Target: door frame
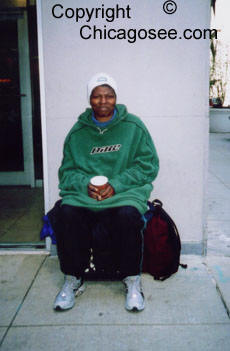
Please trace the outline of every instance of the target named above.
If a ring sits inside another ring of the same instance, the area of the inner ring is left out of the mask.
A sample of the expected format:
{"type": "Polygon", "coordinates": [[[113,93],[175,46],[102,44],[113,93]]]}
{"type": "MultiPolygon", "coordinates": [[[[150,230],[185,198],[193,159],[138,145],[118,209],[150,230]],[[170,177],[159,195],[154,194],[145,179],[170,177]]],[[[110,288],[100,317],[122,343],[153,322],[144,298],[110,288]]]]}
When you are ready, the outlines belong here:
{"type": "Polygon", "coordinates": [[[23,16],[17,19],[18,39],[19,70],[20,87],[21,111],[22,132],[23,144],[23,153],[24,171],[4,172],[0,172],[0,186],[9,185],[29,185],[34,188],[35,184],[34,160],[33,145],[33,139],[32,116],[32,98],[31,85],[30,62],[29,49],[28,26],[27,12],[23,10],[23,16]]]}
{"type": "MultiPolygon", "coordinates": [[[[44,205],[45,213],[47,213],[50,208],[49,205],[50,200],[49,191],[48,163],[48,155],[47,134],[47,130],[46,107],[46,101],[45,80],[44,57],[43,43],[42,20],[42,0],[36,0],[37,18],[37,24],[38,44],[39,66],[39,72],[40,94],[41,117],[42,135],[43,162],[43,179],[44,201],[44,205]]],[[[52,253],[52,243],[50,237],[46,237],[46,249],[52,253]]]]}

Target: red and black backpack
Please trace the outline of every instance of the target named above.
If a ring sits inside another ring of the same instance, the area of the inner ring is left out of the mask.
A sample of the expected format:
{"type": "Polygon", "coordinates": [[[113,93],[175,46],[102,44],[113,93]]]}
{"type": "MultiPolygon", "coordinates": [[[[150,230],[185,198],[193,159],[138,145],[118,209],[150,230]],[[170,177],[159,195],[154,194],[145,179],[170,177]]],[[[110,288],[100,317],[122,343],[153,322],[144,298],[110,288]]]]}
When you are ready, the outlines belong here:
{"type": "Polygon", "coordinates": [[[172,219],[163,208],[163,203],[159,200],[156,199],[152,202],[148,202],[149,210],[145,214],[145,218],[147,222],[146,228],[144,230],[144,254],[142,271],[151,274],[155,280],[164,280],[166,279],[178,271],[179,265],[186,269],[187,265],[180,264],[181,242],[177,227],[172,219]]]}

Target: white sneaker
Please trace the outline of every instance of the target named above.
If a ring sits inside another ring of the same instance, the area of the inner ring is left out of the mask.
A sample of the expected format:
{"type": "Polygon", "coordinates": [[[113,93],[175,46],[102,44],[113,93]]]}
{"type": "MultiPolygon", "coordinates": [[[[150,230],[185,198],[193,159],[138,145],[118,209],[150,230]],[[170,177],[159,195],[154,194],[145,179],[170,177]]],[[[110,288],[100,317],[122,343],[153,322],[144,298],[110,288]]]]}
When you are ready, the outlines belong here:
{"type": "Polygon", "coordinates": [[[62,288],[58,294],[55,299],[54,306],[53,304],[54,309],[58,311],[63,310],[71,309],[75,304],[75,296],[78,296],[83,293],[85,289],[85,285],[83,284],[82,279],[78,279],[74,276],[69,275],[65,275],[65,280],[64,284],[62,288]]]}
{"type": "Polygon", "coordinates": [[[144,295],[142,291],[141,280],[140,274],[135,276],[127,276],[127,277],[123,279],[123,281],[126,287],[126,299],[125,308],[129,311],[141,311],[145,308],[144,295]]]}

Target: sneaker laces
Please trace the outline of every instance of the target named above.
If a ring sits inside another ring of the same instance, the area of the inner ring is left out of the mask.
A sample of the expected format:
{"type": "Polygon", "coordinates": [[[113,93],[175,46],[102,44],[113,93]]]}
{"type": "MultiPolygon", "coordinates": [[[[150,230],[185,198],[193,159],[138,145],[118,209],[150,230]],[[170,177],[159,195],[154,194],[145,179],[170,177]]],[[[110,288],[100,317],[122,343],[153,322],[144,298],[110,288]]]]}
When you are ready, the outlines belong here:
{"type": "Polygon", "coordinates": [[[135,296],[137,291],[143,295],[143,293],[142,289],[140,276],[130,276],[126,278],[125,277],[124,282],[126,286],[127,292],[131,294],[131,296],[135,296]]]}
{"type": "Polygon", "coordinates": [[[71,289],[74,293],[74,290],[77,290],[81,285],[81,279],[77,280],[78,279],[74,276],[67,276],[66,274],[65,279],[65,281],[63,286],[61,294],[62,296],[66,296],[67,292],[68,294],[71,289]]]}

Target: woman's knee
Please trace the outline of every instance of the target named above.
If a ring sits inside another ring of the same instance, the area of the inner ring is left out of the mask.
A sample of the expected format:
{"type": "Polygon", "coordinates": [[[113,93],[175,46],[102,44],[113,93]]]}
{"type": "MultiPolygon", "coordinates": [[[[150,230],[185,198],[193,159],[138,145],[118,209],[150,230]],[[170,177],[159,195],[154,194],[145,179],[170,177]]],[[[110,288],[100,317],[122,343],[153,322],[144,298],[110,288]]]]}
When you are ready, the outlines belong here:
{"type": "Polygon", "coordinates": [[[76,207],[69,205],[65,205],[65,204],[60,207],[60,217],[64,219],[66,219],[74,217],[76,212],[76,207]]]}
{"type": "Polygon", "coordinates": [[[119,223],[129,226],[139,227],[142,228],[144,223],[142,217],[141,213],[133,206],[121,206],[123,207],[119,207],[117,214],[117,219],[119,223]]]}
{"type": "Polygon", "coordinates": [[[70,221],[74,220],[76,223],[79,219],[81,222],[85,220],[87,221],[90,216],[90,211],[86,208],[78,207],[64,204],[64,205],[61,206],[60,211],[60,216],[62,220],[66,221],[70,221]]]}

